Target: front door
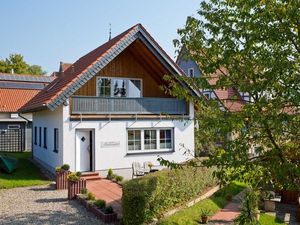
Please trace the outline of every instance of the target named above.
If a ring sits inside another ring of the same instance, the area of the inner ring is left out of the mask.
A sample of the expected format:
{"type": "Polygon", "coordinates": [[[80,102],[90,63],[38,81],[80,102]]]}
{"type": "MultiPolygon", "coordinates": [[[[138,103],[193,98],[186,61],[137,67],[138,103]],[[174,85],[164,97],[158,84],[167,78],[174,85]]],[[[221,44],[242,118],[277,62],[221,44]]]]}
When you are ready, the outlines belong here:
{"type": "Polygon", "coordinates": [[[91,133],[93,133],[89,130],[76,130],[76,170],[79,171],[85,172],[86,171],[91,171],[92,169],[92,150],[91,133]]]}

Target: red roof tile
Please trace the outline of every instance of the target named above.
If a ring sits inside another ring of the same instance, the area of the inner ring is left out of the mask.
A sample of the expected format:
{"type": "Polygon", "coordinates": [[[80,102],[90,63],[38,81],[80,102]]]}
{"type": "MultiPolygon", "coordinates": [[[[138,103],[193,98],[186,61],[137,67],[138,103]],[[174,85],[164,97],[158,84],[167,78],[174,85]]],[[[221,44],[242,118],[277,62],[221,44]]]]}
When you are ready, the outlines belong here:
{"type": "Polygon", "coordinates": [[[0,89],[0,112],[16,112],[25,104],[31,99],[38,94],[40,90],[17,89],[0,89]]]}
{"type": "Polygon", "coordinates": [[[76,80],[96,62],[100,58],[104,55],[120,41],[124,38],[135,28],[140,24],[134,26],[97,48],[87,54],[79,59],[74,63],[64,72],[64,76],[59,76],[54,80],[43,90],[24,106],[21,110],[26,111],[32,110],[38,108],[44,107],[53,100],[67,88],[71,84],[76,80]]]}

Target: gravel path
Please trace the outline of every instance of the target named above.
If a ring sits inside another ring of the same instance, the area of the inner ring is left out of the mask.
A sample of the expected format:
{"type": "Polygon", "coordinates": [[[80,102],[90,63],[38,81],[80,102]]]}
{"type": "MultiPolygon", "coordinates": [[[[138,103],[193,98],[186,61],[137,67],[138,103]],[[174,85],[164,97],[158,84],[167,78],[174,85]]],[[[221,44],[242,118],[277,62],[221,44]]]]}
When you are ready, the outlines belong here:
{"type": "Polygon", "coordinates": [[[59,191],[54,189],[52,185],[38,186],[0,190],[0,225],[27,225],[31,224],[38,225],[52,225],[67,224],[90,225],[88,224],[97,225],[104,225],[100,221],[95,218],[94,215],[88,212],[80,205],[76,202],[67,200],[67,191],[65,190],[59,191]]]}

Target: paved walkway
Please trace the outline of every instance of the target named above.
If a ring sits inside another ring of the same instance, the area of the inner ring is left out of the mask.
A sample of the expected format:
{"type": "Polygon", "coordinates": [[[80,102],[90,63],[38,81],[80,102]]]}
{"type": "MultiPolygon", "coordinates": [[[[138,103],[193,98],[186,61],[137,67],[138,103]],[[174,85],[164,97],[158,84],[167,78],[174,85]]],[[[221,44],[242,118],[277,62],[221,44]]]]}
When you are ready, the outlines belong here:
{"type": "Polygon", "coordinates": [[[213,216],[210,219],[209,224],[212,225],[222,225],[233,224],[234,219],[240,214],[240,206],[242,197],[244,193],[245,192],[242,192],[235,196],[234,196],[232,201],[228,204],[221,210],[213,216]]]}
{"type": "Polygon", "coordinates": [[[88,191],[92,192],[96,197],[96,199],[102,199],[106,201],[107,205],[111,205],[118,214],[118,217],[121,218],[122,216],[121,197],[122,199],[122,187],[118,184],[106,179],[102,179],[100,180],[88,180],[87,183],[87,187],[88,191]]]}

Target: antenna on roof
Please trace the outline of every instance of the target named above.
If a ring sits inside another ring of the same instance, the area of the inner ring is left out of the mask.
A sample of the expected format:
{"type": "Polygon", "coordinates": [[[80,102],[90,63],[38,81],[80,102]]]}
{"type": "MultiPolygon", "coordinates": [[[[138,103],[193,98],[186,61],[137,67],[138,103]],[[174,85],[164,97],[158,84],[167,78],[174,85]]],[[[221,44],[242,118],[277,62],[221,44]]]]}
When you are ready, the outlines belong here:
{"type": "Polygon", "coordinates": [[[111,40],[111,23],[109,23],[109,40],[111,40]]]}

